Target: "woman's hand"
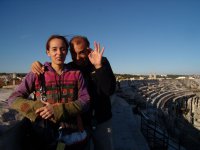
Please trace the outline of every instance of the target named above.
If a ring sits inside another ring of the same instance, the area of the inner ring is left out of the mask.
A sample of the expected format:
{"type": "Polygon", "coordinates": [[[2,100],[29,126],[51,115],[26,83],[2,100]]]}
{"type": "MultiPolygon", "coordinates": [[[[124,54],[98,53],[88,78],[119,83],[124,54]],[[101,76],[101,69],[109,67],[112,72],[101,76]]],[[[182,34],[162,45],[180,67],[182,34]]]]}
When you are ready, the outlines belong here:
{"type": "Polygon", "coordinates": [[[42,107],[37,109],[35,113],[37,114],[44,119],[49,119],[53,117],[54,115],[53,107],[50,103],[42,101],[40,101],[46,105],[42,107]]]}

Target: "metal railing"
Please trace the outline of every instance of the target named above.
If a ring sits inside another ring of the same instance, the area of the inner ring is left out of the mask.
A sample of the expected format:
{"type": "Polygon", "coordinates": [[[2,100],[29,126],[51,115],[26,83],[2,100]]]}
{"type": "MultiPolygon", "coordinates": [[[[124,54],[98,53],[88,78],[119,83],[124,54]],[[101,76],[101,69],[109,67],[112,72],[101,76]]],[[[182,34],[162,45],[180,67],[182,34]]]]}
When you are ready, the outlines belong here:
{"type": "Polygon", "coordinates": [[[167,149],[174,150],[181,150],[180,142],[178,142],[174,140],[170,139],[166,131],[163,131],[161,127],[159,126],[158,122],[151,120],[147,115],[142,112],[141,113],[141,131],[144,136],[146,139],[149,145],[150,149],[155,150],[169,150],[167,149]]]}

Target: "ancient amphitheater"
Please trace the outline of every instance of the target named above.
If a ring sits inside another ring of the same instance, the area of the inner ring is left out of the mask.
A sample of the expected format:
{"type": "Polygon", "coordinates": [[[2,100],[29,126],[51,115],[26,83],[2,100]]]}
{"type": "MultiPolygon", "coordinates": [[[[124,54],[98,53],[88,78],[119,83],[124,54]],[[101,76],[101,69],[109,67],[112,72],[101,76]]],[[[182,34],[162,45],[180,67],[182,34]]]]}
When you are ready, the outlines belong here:
{"type": "MultiPolygon", "coordinates": [[[[153,131],[155,136],[155,132],[159,132],[166,136],[169,144],[169,139],[173,140],[177,145],[175,149],[180,149],[181,145],[187,149],[199,149],[200,143],[200,103],[199,99],[200,91],[200,79],[194,79],[193,80],[187,79],[180,79],[182,80],[174,79],[168,80],[125,80],[118,82],[118,93],[127,100],[128,103],[133,106],[133,112],[141,112],[142,116],[151,121],[146,124],[154,124],[155,130],[153,131]],[[123,87],[127,84],[132,90],[132,94],[126,92],[123,87]]],[[[162,135],[158,135],[158,139],[162,135]]],[[[150,145],[152,142],[150,140],[150,145]]],[[[146,128],[144,133],[145,135],[146,128]]],[[[158,143],[155,144],[159,145],[158,143]]]]}

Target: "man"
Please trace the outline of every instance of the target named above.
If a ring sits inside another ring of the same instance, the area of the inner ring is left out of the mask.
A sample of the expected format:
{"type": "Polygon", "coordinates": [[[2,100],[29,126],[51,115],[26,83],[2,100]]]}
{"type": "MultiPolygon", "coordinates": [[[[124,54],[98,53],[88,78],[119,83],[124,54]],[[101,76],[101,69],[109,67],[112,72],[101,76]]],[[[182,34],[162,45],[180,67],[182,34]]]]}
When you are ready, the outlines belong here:
{"type": "MultiPolygon", "coordinates": [[[[94,50],[90,49],[90,44],[87,38],[83,36],[76,36],[71,39],[70,44],[70,50],[73,62],[70,63],[73,67],[81,70],[85,79],[87,83],[88,89],[89,94],[91,98],[91,108],[90,113],[86,116],[84,116],[84,121],[88,120],[89,115],[92,117],[89,117],[92,127],[91,134],[93,141],[95,150],[112,150],[112,139],[111,135],[112,131],[111,116],[112,118],[111,107],[110,96],[114,93],[116,84],[116,80],[108,60],[104,57],[102,57],[105,48],[100,49],[100,44],[95,42],[94,43],[94,50]]],[[[38,74],[43,73],[40,62],[35,62],[32,66],[32,71],[38,74]]]]}

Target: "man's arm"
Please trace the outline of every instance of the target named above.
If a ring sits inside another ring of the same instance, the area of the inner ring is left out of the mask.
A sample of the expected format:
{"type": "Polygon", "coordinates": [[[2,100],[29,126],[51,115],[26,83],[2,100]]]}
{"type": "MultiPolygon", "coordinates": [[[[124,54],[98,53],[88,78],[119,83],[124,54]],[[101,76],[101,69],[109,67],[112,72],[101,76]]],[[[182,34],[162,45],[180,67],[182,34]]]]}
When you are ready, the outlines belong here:
{"type": "Polygon", "coordinates": [[[116,83],[116,79],[113,73],[112,69],[108,60],[106,59],[108,58],[103,57],[102,60],[102,67],[98,69],[95,70],[95,74],[96,78],[97,86],[99,94],[103,93],[104,94],[108,96],[112,95],[115,91],[116,83]]]}
{"type": "Polygon", "coordinates": [[[113,94],[115,90],[116,84],[116,80],[110,65],[108,60],[104,57],[103,56],[104,50],[104,46],[101,50],[100,43],[94,42],[94,50],[91,50],[90,55],[89,53],[88,57],[90,61],[92,65],[93,64],[95,68],[96,69],[94,74],[95,78],[95,81],[97,85],[97,91],[99,94],[103,94],[109,96],[113,94]]]}

